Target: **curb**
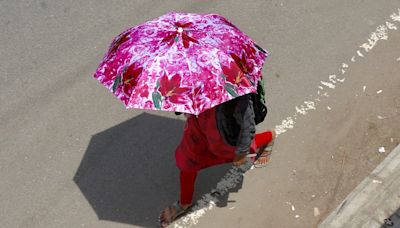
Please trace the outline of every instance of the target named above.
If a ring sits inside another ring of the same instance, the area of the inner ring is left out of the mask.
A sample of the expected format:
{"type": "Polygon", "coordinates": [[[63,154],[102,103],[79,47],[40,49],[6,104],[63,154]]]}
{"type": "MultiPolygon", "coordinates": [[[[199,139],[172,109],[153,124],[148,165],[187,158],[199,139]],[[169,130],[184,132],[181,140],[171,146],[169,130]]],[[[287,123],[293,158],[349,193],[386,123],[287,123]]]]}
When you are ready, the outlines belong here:
{"type": "Polygon", "coordinates": [[[344,227],[349,228],[361,228],[359,227],[371,228],[378,227],[383,228],[385,227],[396,228],[400,227],[400,143],[344,200],[317,228],[340,228],[344,227]],[[390,216],[394,224],[392,226],[388,225],[385,225],[385,219],[389,218],[390,216]]]}

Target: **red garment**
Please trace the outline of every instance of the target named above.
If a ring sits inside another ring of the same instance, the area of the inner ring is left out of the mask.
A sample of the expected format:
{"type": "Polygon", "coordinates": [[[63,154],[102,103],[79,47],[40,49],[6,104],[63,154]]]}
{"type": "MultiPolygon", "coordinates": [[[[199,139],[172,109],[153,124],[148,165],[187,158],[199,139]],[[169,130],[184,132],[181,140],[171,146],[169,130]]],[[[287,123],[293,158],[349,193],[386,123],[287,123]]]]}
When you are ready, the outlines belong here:
{"type": "MultiPolygon", "coordinates": [[[[175,153],[176,163],[178,167],[181,171],[180,175],[181,191],[181,197],[180,202],[183,204],[191,204],[194,188],[194,183],[197,175],[197,171],[212,166],[225,163],[231,163],[236,156],[235,147],[227,144],[223,139],[218,130],[216,122],[216,108],[213,108],[204,112],[198,116],[190,116],[187,120],[184,131],[183,138],[175,153]]],[[[266,132],[258,134],[254,138],[249,151],[251,153],[255,153],[259,147],[268,144],[272,139],[272,132],[266,132]]]]}
{"type": "Polygon", "coordinates": [[[197,171],[192,171],[194,172],[188,171],[181,171],[180,174],[180,194],[181,192],[180,199],[180,203],[185,205],[186,204],[191,204],[194,191],[195,180],[196,180],[197,175],[197,171]]]}

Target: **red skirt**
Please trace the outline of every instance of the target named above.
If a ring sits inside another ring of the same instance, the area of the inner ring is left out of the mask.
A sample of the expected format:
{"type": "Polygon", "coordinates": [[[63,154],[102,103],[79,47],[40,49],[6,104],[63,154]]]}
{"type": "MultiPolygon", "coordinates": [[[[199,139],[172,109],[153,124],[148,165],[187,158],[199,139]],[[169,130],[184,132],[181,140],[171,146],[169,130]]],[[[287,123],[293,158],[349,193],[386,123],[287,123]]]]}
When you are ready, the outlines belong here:
{"type": "MultiPolygon", "coordinates": [[[[197,116],[191,116],[187,119],[182,140],[175,152],[176,163],[179,169],[183,171],[197,171],[212,166],[225,163],[231,163],[236,155],[235,151],[236,147],[227,144],[222,137],[217,127],[216,116],[216,109],[215,107],[204,112],[197,116]]],[[[249,153],[255,153],[257,148],[258,147],[253,139],[249,153]]]]}

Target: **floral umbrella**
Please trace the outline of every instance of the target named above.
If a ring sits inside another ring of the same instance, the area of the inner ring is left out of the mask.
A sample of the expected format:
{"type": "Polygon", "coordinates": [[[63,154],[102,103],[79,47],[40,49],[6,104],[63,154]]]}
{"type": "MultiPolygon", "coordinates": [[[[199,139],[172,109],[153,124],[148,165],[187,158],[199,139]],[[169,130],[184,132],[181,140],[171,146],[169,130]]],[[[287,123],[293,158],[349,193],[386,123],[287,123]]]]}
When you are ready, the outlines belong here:
{"type": "Polygon", "coordinates": [[[168,13],[160,17],[124,31],[114,39],[98,68],[94,76],[123,102],[127,108],[171,111],[187,113],[196,115],[219,104],[248,93],[256,92],[257,83],[261,76],[261,72],[267,52],[254,43],[251,39],[223,17],[215,14],[168,13]]]}

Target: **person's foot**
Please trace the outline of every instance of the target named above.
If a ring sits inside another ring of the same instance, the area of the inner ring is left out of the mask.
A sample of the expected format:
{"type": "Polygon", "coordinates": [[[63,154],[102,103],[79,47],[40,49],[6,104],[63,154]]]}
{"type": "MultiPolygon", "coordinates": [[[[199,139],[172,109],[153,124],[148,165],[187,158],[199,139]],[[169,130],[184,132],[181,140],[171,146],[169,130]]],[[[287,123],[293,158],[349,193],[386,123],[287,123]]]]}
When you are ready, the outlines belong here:
{"type": "Polygon", "coordinates": [[[166,227],[171,223],[176,220],[179,216],[184,214],[185,213],[190,209],[191,205],[192,204],[187,204],[181,205],[178,200],[177,202],[175,202],[163,210],[161,212],[159,218],[159,223],[161,227],[166,227]]]}
{"type": "Polygon", "coordinates": [[[257,159],[254,163],[254,166],[257,168],[265,167],[269,161],[272,153],[272,149],[276,135],[276,133],[274,129],[271,130],[272,134],[272,140],[265,146],[260,148],[260,150],[257,154],[257,159]]]}

